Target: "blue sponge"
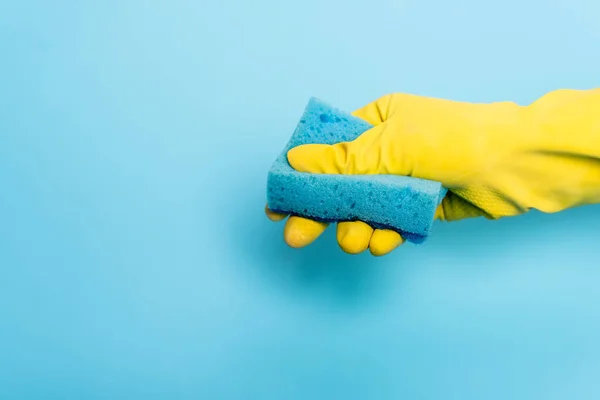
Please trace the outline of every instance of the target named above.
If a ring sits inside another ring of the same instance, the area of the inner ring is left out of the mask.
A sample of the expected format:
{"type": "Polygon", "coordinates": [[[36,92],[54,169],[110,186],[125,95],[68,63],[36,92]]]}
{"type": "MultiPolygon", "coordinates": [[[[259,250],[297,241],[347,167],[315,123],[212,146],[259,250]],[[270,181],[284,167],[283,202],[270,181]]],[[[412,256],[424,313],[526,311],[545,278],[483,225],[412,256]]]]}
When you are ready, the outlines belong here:
{"type": "Polygon", "coordinates": [[[269,171],[267,182],[267,201],[270,209],[276,212],[300,216],[316,220],[328,222],[361,220],[376,228],[395,230],[407,240],[414,243],[422,243],[430,233],[436,209],[446,192],[439,182],[394,175],[348,175],[303,173],[294,170],[287,161],[287,152],[294,147],[305,144],[332,144],[351,141],[373,126],[363,120],[338,110],[315,98],[311,98],[290,140],[269,171]]]}

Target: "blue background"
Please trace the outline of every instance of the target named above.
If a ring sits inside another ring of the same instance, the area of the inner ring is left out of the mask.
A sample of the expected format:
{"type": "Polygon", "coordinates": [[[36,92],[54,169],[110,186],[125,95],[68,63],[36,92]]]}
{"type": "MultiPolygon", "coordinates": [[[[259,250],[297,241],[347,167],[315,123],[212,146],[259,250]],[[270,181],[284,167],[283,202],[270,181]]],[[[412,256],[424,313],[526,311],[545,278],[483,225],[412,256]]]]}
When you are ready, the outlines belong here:
{"type": "Polygon", "coordinates": [[[397,91],[472,101],[512,100],[525,104],[553,89],[599,87],[600,4],[595,1],[379,1],[305,0],[297,3],[272,0],[241,1],[143,0],[64,1],[3,0],[0,9],[0,399],[484,399],[587,399],[600,397],[600,278],[598,236],[600,209],[597,205],[548,216],[540,213],[495,222],[477,220],[435,225],[433,237],[423,246],[406,245],[388,257],[348,256],[338,250],[332,228],[315,245],[299,251],[287,248],[282,239],[282,226],[263,217],[266,172],[290,135],[309,96],[317,96],[349,112],[386,93],[397,91]]]}

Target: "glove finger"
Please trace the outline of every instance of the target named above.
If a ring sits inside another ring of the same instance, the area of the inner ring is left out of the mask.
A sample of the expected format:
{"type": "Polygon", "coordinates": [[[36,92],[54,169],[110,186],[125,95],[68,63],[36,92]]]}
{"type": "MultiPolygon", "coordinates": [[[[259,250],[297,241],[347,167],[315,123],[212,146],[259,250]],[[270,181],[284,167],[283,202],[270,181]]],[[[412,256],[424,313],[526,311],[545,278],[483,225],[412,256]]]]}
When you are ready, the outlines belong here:
{"type": "Polygon", "coordinates": [[[329,174],[342,174],[346,161],[346,146],[341,144],[332,145],[316,144],[308,144],[295,147],[290,150],[287,155],[288,161],[292,167],[299,172],[329,174]]]}
{"type": "Polygon", "coordinates": [[[327,223],[312,220],[296,216],[291,216],[287,221],[284,230],[284,240],[290,247],[297,248],[305,247],[313,242],[325,231],[328,225],[327,223]]]}
{"type": "Polygon", "coordinates": [[[355,221],[351,222],[340,222],[337,226],[337,240],[339,245],[344,252],[351,254],[359,254],[367,249],[373,233],[373,228],[361,221],[355,221]]]}
{"type": "Polygon", "coordinates": [[[367,131],[351,142],[343,142],[331,145],[319,144],[308,144],[295,147],[289,150],[287,154],[288,161],[292,167],[299,172],[329,174],[360,174],[377,173],[381,169],[385,169],[385,163],[381,156],[381,151],[378,150],[383,132],[387,129],[387,124],[383,123],[367,131]]]}
{"type": "Polygon", "coordinates": [[[275,222],[278,222],[286,218],[287,216],[287,214],[283,214],[274,212],[268,208],[268,203],[265,207],[265,213],[269,219],[275,222]]]}
{"type": "Polygon", "coordinates": [[[388,254],[404,243],[404,240],[401,235],[396,232],[391,230],[386,230],[378,229],[374,231],[374,232],[370,240],[369,248],[372,255],[377,256],[382,256],[388,254]]]}
{"type": "Polygon", "coordinates": [[[388,114],[392,97],[391,95],[385,95],[370,103],[352,112],[352,115],[362,119],[371,124],[376,126],[382,123],[388,119],[388,114]]]}

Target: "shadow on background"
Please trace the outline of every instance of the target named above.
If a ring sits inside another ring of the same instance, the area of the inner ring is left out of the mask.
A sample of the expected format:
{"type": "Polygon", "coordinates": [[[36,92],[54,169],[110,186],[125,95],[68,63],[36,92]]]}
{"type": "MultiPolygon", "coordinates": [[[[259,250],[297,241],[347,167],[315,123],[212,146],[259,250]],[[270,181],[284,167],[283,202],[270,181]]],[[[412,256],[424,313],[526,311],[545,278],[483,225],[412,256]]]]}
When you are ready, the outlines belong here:
{"type": "Polygon", "coordinates": [[[331,225],[325,233],[312,244],[302,249],[292,249],[284,243],[282,234],[284,222],[276,223],[269,221],[263,216],[248,218],[246,213],[246,219],[243,225],[255,232],[250,238],[243,236],[238,243],[245,248],[239,252],[246,257],[241,264],[248,268],[262,280],[266,279],[267,286],[274,284],[296,295],[309,295],[327,299],[342,307],[358,307],[375,298],[379,287],[383,287],[390,274],[391,260],[375,259],[367,252],[357,256],[348,255],[339,248],[335,239],[335,225],[331,225]]]}
{"type": "Polygon", "coordinates": [[[235,263],[244,269],[243,273],[249,273],[271,289],[275,285],[276,290],[285,290],[284,294],[322,299],[340,307],[361,307],[376,298],[393,272],[402,266],[403,258],[395,257],[374,258],[368,251],[359,255],[350,255],[343,252],[337,244],[335,236],[335,224],[330,225],[326,231],[312,244],[302,249],[292,249],[283,241],[283,229],[286,221],[272,222],[263,213],[265,203],[264,182],[256,179],[243,180],[249,182],[246,188],[238,188],[232,198],[246,198],[244,207],[236,207],[227,226],[230,231],[227,235],[231,237],[237,249],[235,255],[241,258],[235,263]]]}

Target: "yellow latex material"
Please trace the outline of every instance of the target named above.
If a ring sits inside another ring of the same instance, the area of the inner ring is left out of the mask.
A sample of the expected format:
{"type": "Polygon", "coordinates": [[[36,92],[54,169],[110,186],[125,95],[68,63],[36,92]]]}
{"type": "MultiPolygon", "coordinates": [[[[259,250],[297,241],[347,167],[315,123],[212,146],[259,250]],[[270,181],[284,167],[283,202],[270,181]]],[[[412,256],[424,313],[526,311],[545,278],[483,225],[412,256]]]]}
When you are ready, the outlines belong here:
{"type": "MultiPolygon", "coordinates": [[[[587,90],[558,90],[547,94],[531,104],[523,106],[512,102],[470,103],[405,94],[387,95],[352,113],[375,126],[354,141],[332,145],[303,145],[288,151],[288,160],[293,168],[301,172],[339,174],[396,174],[440,181],[449,191],[437,211],[436,219],[451,221],[480,216],[492,219],[522,214],[533,208],[550,213],[581,205],[600,203],[600,89],[587,90]]],[[[363,222],[338,223],[337,241],[343,250],[354,255],[368,249],[375,255],[385,255],[403,243],[403,239],[395,232],[373,229],[363,222]]],[[[286,223],[284,238],[293,247],[307,246],[326,229],[326,224],[292,216],[286,223]]],[[[274,214],[267,208],[267,215],[274,220],[282,220],[286,216],[274,214]]]]}

